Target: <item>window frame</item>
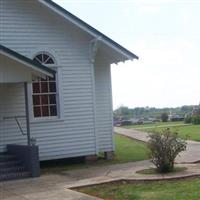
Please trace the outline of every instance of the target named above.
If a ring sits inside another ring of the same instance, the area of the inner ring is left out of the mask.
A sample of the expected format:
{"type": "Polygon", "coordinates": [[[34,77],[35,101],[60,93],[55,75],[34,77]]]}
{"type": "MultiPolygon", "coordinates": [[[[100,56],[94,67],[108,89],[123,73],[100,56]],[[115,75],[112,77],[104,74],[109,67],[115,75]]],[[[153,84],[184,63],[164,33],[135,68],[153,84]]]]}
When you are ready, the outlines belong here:
{"type": "Polygon", "coordinates": [[[60,78],[59,80],[60,74],[60,69],[57,64],[55,60],[54,56],[52,56],[47,52],[40,52],[36,54],[35,54],[33,58],[33,59],[38,55],[43,53],[48,55],[53,59],[55,64],[46,64],[44,65],[56,71],[55,77],[56,85],[56,97],[57,115],[55,116],[48,116],[42,117],[44,116],[39,117],[35,117],[34,114],[33,96],[33,91],[32,82],[28,84],[28,93],[30,98],[29,100],[30,118],[31,123],[43,122],[63,120],[63,109],[61,108],[63,104],[61,100],[62,99],[60,83],[60,78]]]}

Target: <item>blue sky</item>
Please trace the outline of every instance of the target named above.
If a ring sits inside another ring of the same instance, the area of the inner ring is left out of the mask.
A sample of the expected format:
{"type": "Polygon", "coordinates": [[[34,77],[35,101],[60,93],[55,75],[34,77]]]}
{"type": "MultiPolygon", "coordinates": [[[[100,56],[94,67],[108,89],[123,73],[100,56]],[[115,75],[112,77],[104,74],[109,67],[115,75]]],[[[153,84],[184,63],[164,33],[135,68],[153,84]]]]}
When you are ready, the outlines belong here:
{"type": "Polygon", "coordinates": [[[88,0],[55,0],[55,2],[85,21],[133,52],[141,58],[138,61],[122,63],[112,66],[113,104],[114,108],[123,105],[130,107],[144,106],[165,107],[172,107],[184,105],[198,104],[200,100],[200,57],[199,53],[200,47],[200,1],[196,0],[179,1],[177,0],[88,0]]]}

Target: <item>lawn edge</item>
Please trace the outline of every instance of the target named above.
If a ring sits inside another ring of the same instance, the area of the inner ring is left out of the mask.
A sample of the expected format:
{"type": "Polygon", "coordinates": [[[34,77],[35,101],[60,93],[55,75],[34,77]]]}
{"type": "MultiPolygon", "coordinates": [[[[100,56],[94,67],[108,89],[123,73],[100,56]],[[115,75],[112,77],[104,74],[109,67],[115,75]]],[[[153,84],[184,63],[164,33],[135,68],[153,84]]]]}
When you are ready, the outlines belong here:
{"type": "Polygon", "coordinates": [[[90,183],[78,186],[76,186],[68,187],[68,189],[76,190],[88,187],[93,187],[101,185],[118,184],[124,183],[127,184],[134,183],[132,184],[147,183],[151,183],[159,181],[170,181],[181,180],[185,180],[197,178],[200,178],[200,173],[196,174],[194,174],[178,176],[174,177],[163,177],[165,176],[158,178],[148,178],[134,179],[136,178],[130,179],[126,178],[118,179],[112,179],[104,181],[100,181],[99,183],[90,183]]]}

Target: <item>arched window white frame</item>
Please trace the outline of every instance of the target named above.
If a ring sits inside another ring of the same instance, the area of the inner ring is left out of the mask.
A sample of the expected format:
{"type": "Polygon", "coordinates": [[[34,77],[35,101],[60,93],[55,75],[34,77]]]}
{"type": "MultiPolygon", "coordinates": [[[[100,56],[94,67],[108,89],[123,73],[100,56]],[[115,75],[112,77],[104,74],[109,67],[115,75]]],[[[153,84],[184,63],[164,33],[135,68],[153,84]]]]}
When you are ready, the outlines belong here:
{"type": "MultiPolygon", "coordinates": [[[[54,77],[50,77],[40,78],[39,77],[33,80],[32,85],[32,97],[33,113],[33,117],[36,118],[42,118],[57,117],[58,115],[58,96],[57,79],[55,74],[54,77]]],[[[47,66],[50,67],[54,67],[56,62],[55,61],[53,57],[50,54],[43,52],[36,54],[33,59],[34,61],[47,66]]]]}
{"type": "Polygon", "coordinates": [[[40,64],[47,65],[55,65],[55,59],[49,54],[45,52],[40,52],[42,53],[39,53],[35,56],[33,60],[40,63],[40,64]]]}

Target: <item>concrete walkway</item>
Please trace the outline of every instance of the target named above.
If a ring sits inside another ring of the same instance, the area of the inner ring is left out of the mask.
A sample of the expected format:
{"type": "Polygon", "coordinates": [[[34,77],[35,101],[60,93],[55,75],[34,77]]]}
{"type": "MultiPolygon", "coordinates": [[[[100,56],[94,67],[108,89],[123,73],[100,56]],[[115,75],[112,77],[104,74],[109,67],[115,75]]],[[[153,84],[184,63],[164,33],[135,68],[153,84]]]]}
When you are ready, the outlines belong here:
{"type": "Polygon", "coordinates": [[[44,175],[46,176],[42,176],[39,178],[32,178],[21,180],[12,181],[4,182],[0,182],[0,200],[99,200],[99,198],[93,197],[71,190],[67,189],[66,185],[68,184],[75,183],[77,179],[74,179],[64,175],[44,175]]]}
{"type": "Polygon", "coordinates": [[[3,200],[100,200],[99,198],[93,197],[72,190],[70,189],[74,188],[93,185],[119,181],[132,181],[130,182],[139,181],[154,181],[168,179],[186,178],[187,177],[200,176],[200,164],[181,164],[178,166],[183,166],[187,168],[187,170],[181,172],[168,174],[164,175],[144,175],[136,173],[138,170],[147,169],[154,166],[148,160],[146,161],[130,162],[130,163],[110,165],[106,166],[97,166],[84,169],[74,170],[63,172],[59,175],[44,175],[39,178],[14,181],[0,183],[0,199],[3,200]]]}
{"type": "Polygon", "coordinates": [[[161,174],[149,175],[145,175],[136,173],[136,172],[144,169],[148,169],[155,166],[149,161],[147,160],[145,161],[131,162],[129,163],[112,165],[110,166],[98,167],[94,167],[89,169],[75,170],[67,173],[68,176],[75,178],[81,177],[81,179],[76,181],[77,182],[72,182],[66,185],[67,188],[75,188],[88,186],[101,184],[106,183],[122,181],[130,181],[132,182],[137,181],[135,182],[142,181],[152,181],[182,178],[197,176],[200,176],[200,164],[179,164],[176,166],[185,167],[187,168],[187,170],[181,172],[175,173],[170,173],[165,175],[161,174]]]}
{"type": "MultiPolygon", "coordinates": [[[[200,142],[198,142],[187,140],[187,150],[181,153],[179,157],[177,157],[176,162],[179,163],[191,163],[200,162],[200,142]]],[[[133,129],[127,129],[119,127],[115,127],[115,132],[128,137],[141,141],[146,142],[148,141],[148,133],[133,129]]]]}
{"type": "MultiPolygon", "coordinates": [[[[152,181],[170,179],[184,178],[188,177],[199,176],[200,178],[200,163],[192,164],[182,164],[187,162],[200,160],[199,159],[200,146],[199,143],[189,141],[188,149],[181,157],[178,165],[187,168],[187,170],[181,172],[168,174],[164,175],[144,175],[136,173],[137,171],[153,167],[152,163],[148,160],[144,161],[132,162],[123,164],[119,164],[103,166],[97,166],[84,169],[74,170],[62,172],[58,175],[59,174],[44,175],[39,178],[5,182],[0,182],[0,199],[3,200],[100,200],[99,198],[93,197],[71,190],[73,188],[88,186],[96,184],[101,184],[110,182],[121,181],[152,181]]],[[[115,131],[126,136],[146,142],[148,140],[147,135],[148,134],[141,132],[127,129],[117,128],[116,127],[115,131]]]]}

